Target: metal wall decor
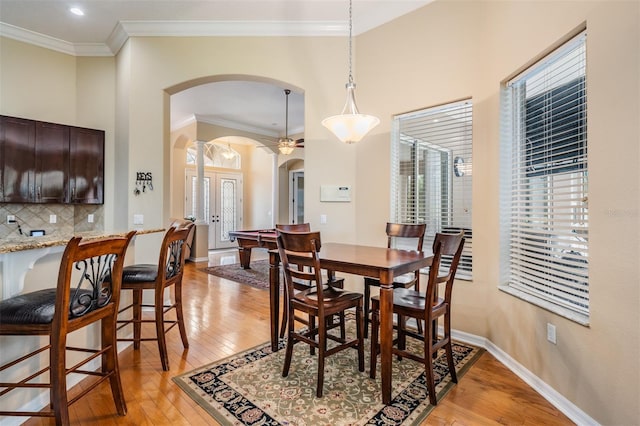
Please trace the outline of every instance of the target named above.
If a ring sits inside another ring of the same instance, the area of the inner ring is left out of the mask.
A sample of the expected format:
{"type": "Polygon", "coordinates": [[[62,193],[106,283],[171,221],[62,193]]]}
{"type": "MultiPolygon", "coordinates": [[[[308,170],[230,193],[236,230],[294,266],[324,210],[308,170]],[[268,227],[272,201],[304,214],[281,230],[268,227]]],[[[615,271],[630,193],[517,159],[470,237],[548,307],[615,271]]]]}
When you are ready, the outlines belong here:
{"type": "Polygon", "coordinates": [[[136,182],[134,190],[134,195],[140,195],[140,193],[144,193],[147,189],[149,190],[153,190],[152,176],[152,172],[137,172],[136,177],[136,182]]]}

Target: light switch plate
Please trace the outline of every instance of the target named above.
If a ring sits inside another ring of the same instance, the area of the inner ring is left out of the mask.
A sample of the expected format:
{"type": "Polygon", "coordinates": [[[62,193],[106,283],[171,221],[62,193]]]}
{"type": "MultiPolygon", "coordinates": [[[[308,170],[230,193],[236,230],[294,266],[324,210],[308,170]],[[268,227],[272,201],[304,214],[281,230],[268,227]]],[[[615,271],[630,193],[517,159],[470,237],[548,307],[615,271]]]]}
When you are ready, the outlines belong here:
{"type": "Polygon", "coordinates": [[[51,214],[49,218],[49,223],[53,224],[57,223],[57,215],[53,214],[51,214]]]}
{"type": "Polygon", "coordinates": [[[94,214],[88,214],[88,223],[93,223],[94,221],[94,214]]]}
{"type": "Polygon", "coordinates": [[[133,224],[136,225],[142,225],[144,222],[144,215],[140,214],[134,214],[133,217],[133,224]]]}

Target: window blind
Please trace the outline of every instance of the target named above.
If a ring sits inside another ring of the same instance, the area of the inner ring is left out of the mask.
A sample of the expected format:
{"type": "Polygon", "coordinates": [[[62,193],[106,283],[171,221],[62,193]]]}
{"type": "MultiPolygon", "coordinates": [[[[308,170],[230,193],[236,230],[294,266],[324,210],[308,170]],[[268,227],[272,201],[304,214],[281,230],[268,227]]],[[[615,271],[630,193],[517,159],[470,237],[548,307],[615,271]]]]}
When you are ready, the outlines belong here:
{"type": "Polygon", "coordinates": [[[509,220],[503,221],[509,228],[509,286],[549,303],[583,314],[589,313],[588,262],[588,217],[587,192],[588,186],[587,149],[586,34],[582,33],[508,83],[505,88],[505,105],[509,115],[510,161],[505,164],[511,182],[508,194],[510,201],[509,220]]]}
{"type": "MultiPolygon", "coordinates": [[[[471,225],[472,175],[472,104],[470,100],[466,100],[395,116],[393,122],[392,154],[391,213],[392,220],[401,223],[427,223],[427,230],[424,247],[431,247],[436,232],[464,232],[466,241],[457,274],[458,278],[472,279],[472,229],[471,225]]],[[[449,259],[443,259],[443,267],[449,264],[449,259]]]]}

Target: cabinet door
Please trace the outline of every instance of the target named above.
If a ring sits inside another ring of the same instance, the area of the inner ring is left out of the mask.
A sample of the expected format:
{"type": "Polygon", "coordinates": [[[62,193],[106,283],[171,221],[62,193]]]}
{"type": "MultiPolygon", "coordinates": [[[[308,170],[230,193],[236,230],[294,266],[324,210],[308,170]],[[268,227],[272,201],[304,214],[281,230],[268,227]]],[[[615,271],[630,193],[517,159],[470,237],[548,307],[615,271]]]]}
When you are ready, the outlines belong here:
{"type": "Polygon", "coordinates": [[[0,168],[1,178],[0,199],[4,202],[22,203],[31,201],[33,196],[35,159],[35,122],[31,120],[2,116],[0,120],[0,168]]]}
{"type": "Polygon", "coordinates": [[[66,199],[68,181],[69,159],[69,126],[42,122],[36,122],[35,167],[35,195],[33,201],[37,203],[64,203],[66,199]]]}
{"type": "Polygon", "coordinates": [[[71,127],[70,130],[70,155],[69,184],[71,193],[70,200],[71,203],[93,204],[103,204],[104,160],[104,131],[99,130],[71,127]]]}

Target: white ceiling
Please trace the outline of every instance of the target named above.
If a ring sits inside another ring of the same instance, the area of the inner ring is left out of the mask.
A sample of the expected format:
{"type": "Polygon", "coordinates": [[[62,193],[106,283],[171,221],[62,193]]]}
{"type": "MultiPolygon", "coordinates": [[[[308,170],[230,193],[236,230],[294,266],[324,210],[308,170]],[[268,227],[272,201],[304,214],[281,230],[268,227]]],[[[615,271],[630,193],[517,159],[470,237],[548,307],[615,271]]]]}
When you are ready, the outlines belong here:
{"type": "MultiPolygon", "coordinates": [[[[259,36],[290,35],[303,36],[307,35],[348,36],[348,0],[0,0],[0,35],[74,55],[102,56],[115,55],[129,36],[160,36],[255,35],[259,36]],[[69,13],[71,6],[84,9],[85,15],[80,17],[69,13]]],[[[276,137],[285,135],[285,99],[284,88],[257,82],[235,82],[213,83],[186,90],[171,97],[171,123],[172,129],[196,118],[205,121],[276,137]]],[[[423,6],[433,0],[353,0],[353,35],[360,34],[423,6]]],[[[304,99],[302,94],[292,92],[289,99],[289,134],[302,133],[304,126],[304,99]]]]}

